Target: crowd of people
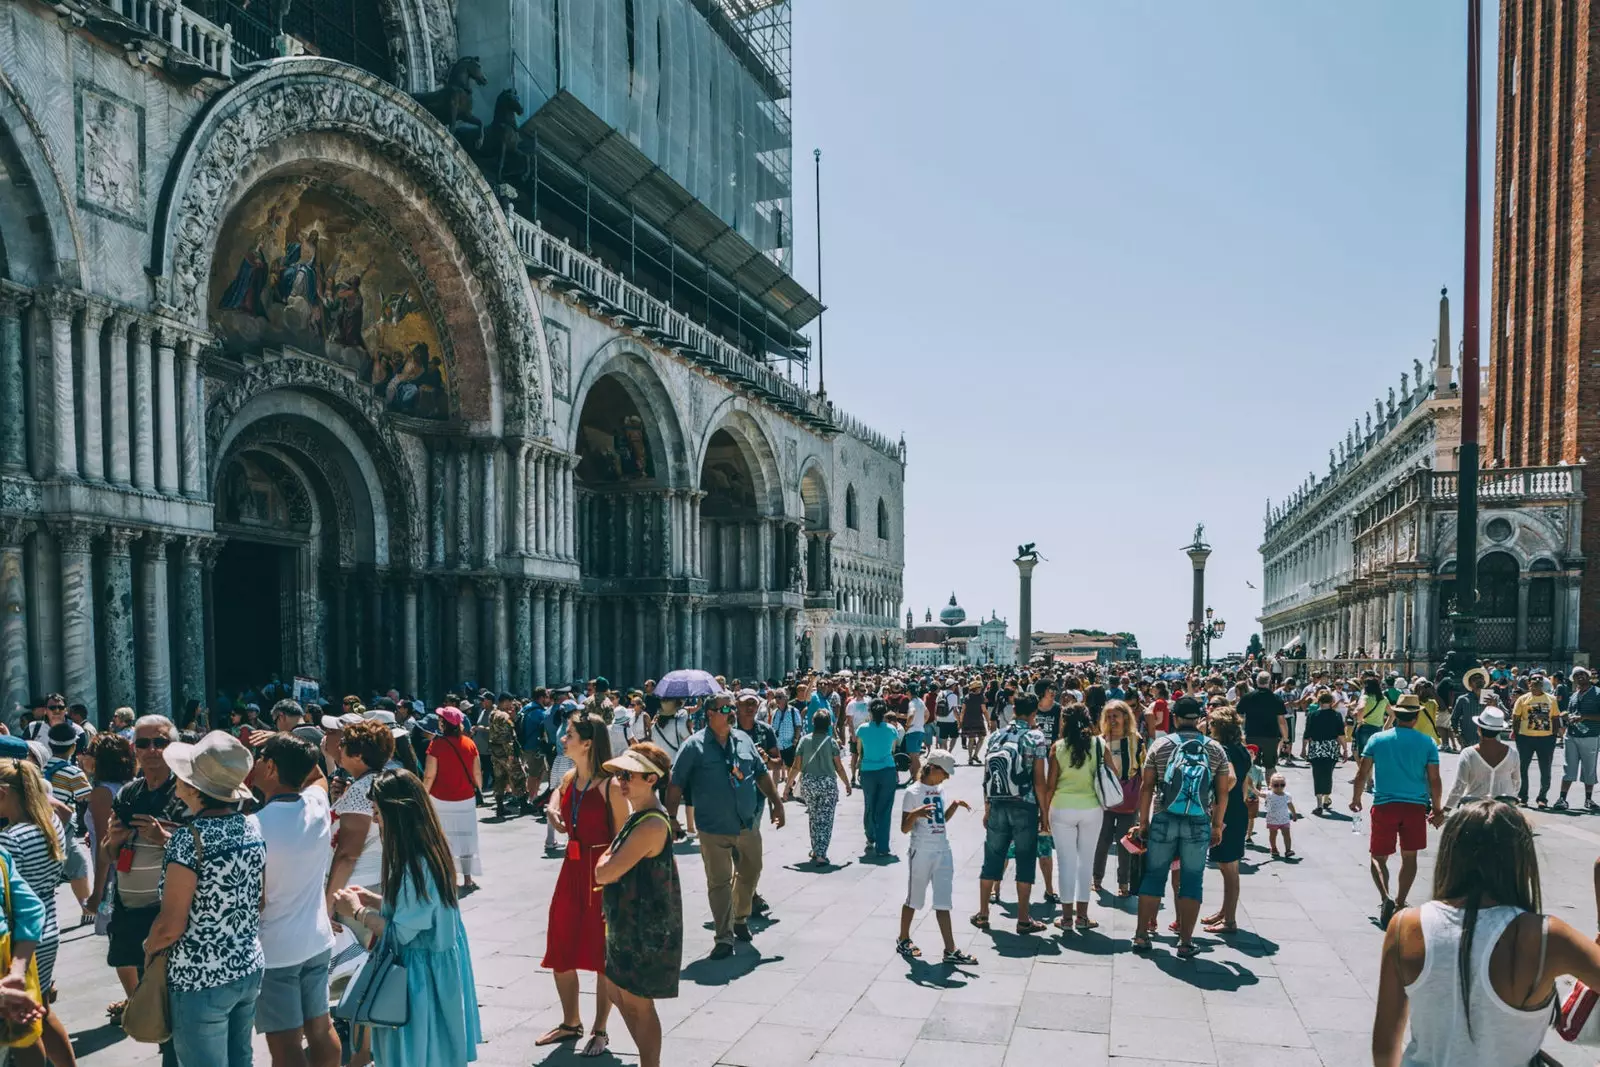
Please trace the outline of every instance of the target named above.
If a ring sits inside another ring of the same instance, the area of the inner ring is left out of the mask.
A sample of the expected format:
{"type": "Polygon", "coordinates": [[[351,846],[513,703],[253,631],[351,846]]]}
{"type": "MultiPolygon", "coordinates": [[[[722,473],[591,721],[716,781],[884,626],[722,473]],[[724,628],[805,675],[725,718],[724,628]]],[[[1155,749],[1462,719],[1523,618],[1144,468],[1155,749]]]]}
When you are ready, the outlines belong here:
{"type": "Polygon", "coordinates": [[[114,1022],[150,1003],[140,983],[164,982],[169,1027],[162,1062],[186,1067],[249,1064],[253,1032],[264,1034],[274,1065],[468,1064],[482,1039],[468,938],[458,906],[483,878],[480,819],[542,821],[547,855],[560,858],[541,965],[552,973],[563,1015],[534,1044],[580,1043],[584,1058],[605,1053],[615,1009],[648,1066],[659,1064],[662,1028],[654,1002],[676,996],[684,955],[683,898],[674,845],[698,848],[714,933],[710,960],[728,959],[760,931],[763,833],[783,829],[795,804],[805,807],[811,869],[832,869],[838,800],[862,791],[862,862],[904,862],[907,885],[894,950],[919,960],[912,924],[931,894],[945,967],[980,963],[956,942],[953,831],[984,835],[969,924],[987,931],[1011,869],[1017,934],[1042,934],[1033,888],[1062,936],[1089,935],[1119,898],[1138,898],[1133,952],[1170,937],[1177,960],[1197,954],[1197,936],[1239,933],[1240,862],[1251,847],[1292,864],[1298,808],[1281,767],[1309,767],[1316,818],[1336,816],[1334,768],[1353,763],[1347,817],[1367,818],[1371,872],[1387,937],[1373,1049],[1381,1062],[1395,1062],[1409,1002],[1413,1045],[1404,1062],[1491,1063],[1507,1032],[1484,1025],[1475,1037],[1415,1016],[1468,1009],[1476,977],[1451,994],[1449,980],[1422,967],[1428,952],[1475,959],[1506,938],[1548,963],[1489,972],[1502,1008],[1523,1014],[1548,1001],[1548,973],[1600,974],[1600,950],[1573,943],[1570,928],[1518,918],[1538,909],[1537,867],[1525,818],[1533,760],[1541,767],[1535,806],[1548,806],[1555,749],[1565,749],[1556,809],[1580,780],[1591,812],[1600,744],[1600,696],[1583,666],[1569,676],[1495,666],[1429,679],[1390,672],[1286,678],[1279,658],[1224,671],[1035,667],[790,676],[783,685],[720,678],[706,697],[664,700],[651,684],[619,692],[604,678],[520,696],[464,686],[432,711],[397,692],[347,697],[335,707],[246,693],[216,716],[192,703],[177,722],[120,708],[101,729],[58,693],[39,700],[18,729],[0,734],[0,1017],[39,1036],[12,1052],[18,1063],[74,1063],[69,1035],[50,1007],[61,930],[92,921],[128,998],[108,1006],[114,1022]],[[390,959],[405,965],[406,1022],[378,1026],[346,993],[390,959]],[[1432,902],[1409,907],[1428,827],[1444,827],[1432,902]],[[980,778],[983,810],[945,791],[964,765],[980,778]],[[1223,897],[1202,916],[1206,866],[1220,871],[1223,897]],[[592,1018],[583,1020],[579,972],[596,976],[592,1018]],[[1439,750],[1461,752],[1448,792],[1440,774],[1439,750]],[[57,918],[59,886],[70,885],[78,914],[57,918]],[[1425,980],[1444,991],[1418,1004],[1425,980]]]}

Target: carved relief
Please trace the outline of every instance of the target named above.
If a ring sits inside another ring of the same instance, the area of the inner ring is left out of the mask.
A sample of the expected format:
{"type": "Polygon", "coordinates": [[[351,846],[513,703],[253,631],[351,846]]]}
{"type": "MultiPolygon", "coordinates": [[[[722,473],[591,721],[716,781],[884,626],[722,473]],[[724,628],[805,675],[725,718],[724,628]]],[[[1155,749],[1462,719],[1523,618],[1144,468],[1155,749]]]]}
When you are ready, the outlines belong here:
{"type": "Polygon", "coordinates": [[[144,226],[144,109],[93,85],[81,83],[77,87],[76,110],[78,142],[78,195],[80,204],[88,210],[144,226]]]}
{"type": "Polygon", "coordinates": [[[566,326],[547,317],[544,322],[547,345],[549,352],[552,393],[556,400],[571,401],[571,373],[570,334],[566,326]]]}

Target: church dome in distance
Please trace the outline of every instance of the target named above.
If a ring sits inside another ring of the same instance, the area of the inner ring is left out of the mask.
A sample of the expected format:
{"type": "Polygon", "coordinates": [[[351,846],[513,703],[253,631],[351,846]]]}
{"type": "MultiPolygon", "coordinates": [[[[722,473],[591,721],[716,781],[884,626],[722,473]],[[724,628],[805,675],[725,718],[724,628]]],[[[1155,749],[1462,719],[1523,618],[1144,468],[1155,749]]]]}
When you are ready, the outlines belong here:
{"type": "Polygon", "coordinates": [[[941,623],[947,626],[955,626],[964,622],[966,618],[966,612],[957,604],[956,595],[952,593],[947,607],[942,610],[939,617],[941,623]]]}

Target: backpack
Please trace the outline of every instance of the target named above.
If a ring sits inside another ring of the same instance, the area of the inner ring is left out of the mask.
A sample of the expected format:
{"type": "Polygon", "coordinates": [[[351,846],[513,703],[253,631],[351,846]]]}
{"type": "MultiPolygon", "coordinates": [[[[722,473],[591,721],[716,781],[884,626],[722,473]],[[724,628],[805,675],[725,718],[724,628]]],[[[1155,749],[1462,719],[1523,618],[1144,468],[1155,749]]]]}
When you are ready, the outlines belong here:
{"type": "Polygon", "coordinates": [[[1207,813],[1207,798],[1212,788],[1212,772],[1206,748],[1207,742],[1202,736],[1182,741],[1168,761],[1163,782],[1163,811],[1185,817],[1204,817],[1207,813]]]}
{"type": "Polygon", "coordinates": [[[1021,750],[1022,732],[1016,729],[1010,728],[992,735],[985,756],[984,790],[986,798],[1022,800],[1032,782],[1032,761],[1025,758],[1021,750]]]}

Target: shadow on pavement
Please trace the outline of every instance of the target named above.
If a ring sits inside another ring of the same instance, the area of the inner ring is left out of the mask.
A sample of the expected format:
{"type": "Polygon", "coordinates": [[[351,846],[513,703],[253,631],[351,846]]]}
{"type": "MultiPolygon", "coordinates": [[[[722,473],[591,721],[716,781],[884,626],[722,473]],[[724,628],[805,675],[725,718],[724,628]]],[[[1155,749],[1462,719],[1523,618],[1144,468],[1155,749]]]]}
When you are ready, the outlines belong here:
{"type": "Polygon", "coordinates": [[[72,1035],[71,1040],[75,1054],[79,1057],[85,1057],[126,1039],[126,1034],[121,1027],[108,1022],[94,1028],[72,1035]]]}
{"type": "Polygon", "coordinates": [[[751,973],[761,965],[781,962],[785,957],[781,955],[762,957],[757,949],[736,945],[734,955],[724,960],[713,960],[703,957],[693,961],[681,969],[680,978],[697,985],[708,986],[722,986],[751,973]]]}
{"type": "Polygon", "coordinates": [[[1204,954],[1208,946],[1199,942],[1202,954],[1191,959],[1180,959],[1170,951],[1153,950],[1148,957],[1162,972],[1199,989],[1232,992],[1247,986],[1258,984],[1259,980],[1255,973],[1237,963],[1223,963],[1205,959],[1204,954]]]}
{"type": "Polygon", "coordinates": [[[947,990],[963,988],[969,984],[964,978],[975,977],[977,972],[962,970],[959,966],[921,959],[907,959],[908,969],[905,979],[914,984],[927,988],[947,990]]]}

